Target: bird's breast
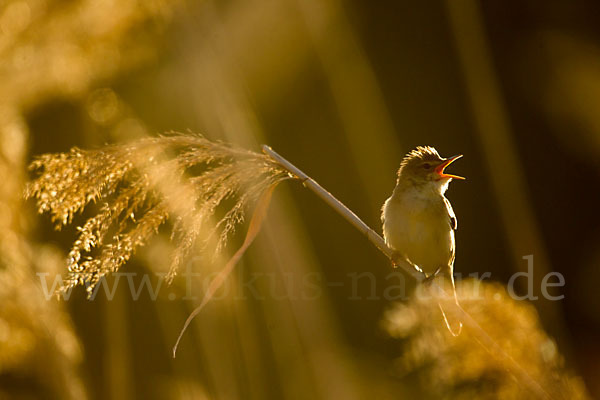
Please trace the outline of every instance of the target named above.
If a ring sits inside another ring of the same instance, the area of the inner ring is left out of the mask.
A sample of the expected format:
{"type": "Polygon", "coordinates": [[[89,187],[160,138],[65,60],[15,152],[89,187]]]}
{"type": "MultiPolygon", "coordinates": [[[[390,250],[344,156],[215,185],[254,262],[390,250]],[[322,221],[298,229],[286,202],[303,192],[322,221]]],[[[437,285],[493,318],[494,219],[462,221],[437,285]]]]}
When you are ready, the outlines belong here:
{"type": "Polygon", "coordinates": [[[408,195],[402,196],[393,196],[385,202],[383,211],[384,225],[384,235],[388,246],[401,253],[413,263],[419,266],[425,273],[432,273],[441,267],[448,266],[451,262],[454,246],[454,234],[450,225],[448,211],[442,197],[430,199],[408,195]]]}

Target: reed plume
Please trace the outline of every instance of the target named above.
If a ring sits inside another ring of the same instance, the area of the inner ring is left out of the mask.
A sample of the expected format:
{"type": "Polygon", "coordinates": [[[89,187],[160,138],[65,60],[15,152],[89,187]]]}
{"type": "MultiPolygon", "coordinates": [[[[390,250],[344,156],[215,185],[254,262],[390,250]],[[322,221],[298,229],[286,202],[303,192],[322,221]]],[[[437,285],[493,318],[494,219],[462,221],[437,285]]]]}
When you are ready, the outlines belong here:
{"type": "Polygon", "coordinates": [[[85,285],[88,295],[92,295],[95,285],[107,274],[118,270],[168,219],[171,223],[171,236],[176,245],[167,277],[169,283],[193,249],[220,251],[236,227],[244,221],[246,211],[266,189],[289,177],[288,173],[267,156],[219,142],[211,141],[199,135],[172,133],[160,137],[146,138],[127,144],[111,145],[95,150],[72,149],[65,153],[40,155],[31,164],[29,168],[39,175],[26,185],[25,198],[35,198],[39,213],[49,213],[57,229],[73,222],[74,217],[92,202],[102,202],[98,212],[78,227],[78,235],[72,246],[67,259],[68,274],[58,291],[63,292],[76,285],[85,285]]]}
{"type": "Polygon", "coordinates": [[[418,380],[422,398],[465,399],[469,398],[500,399],[544,398],[559,399],[590,399],[583,382],[567,368],[555,342],[544,332],[534,307],[528,303],[512,299],[500,284],[483,282],[471,279],[457,282],[457,294],[464,310],[470,314],[495,342],[500,349],[477,345],[478,334],[471,331],[471,326],[467,323],[464,334],[454,337],[443,328],[442,318],[436,306],[436,298],[428,295],[421,296],[417,290],[409,302],[398,304],[387,312],[382,322],[383,328],[397,341],[400,354],[395,363],[395,374],[400,380],[409,383],[418,380]],[[517,379],[513,373],[515,363],[544,390],[541,397],[530,391],[521,378],[517,379]],[[508,357],[498,357],[499,349],[508,357]]]}

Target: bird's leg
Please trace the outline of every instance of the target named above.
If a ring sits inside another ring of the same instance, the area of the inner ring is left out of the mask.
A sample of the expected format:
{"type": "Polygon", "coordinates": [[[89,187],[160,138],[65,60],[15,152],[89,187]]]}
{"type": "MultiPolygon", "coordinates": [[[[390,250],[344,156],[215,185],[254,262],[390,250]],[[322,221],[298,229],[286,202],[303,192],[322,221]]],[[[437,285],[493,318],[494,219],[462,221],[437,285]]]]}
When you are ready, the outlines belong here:
{"type": "Polygon", "coordinates": [[[442,268],[440,267],[432,274],[427,275],[424,279],[423,278],[422,284],[426,285],[430,285],[440,272],[442,268]]]}
{"type": "Polygon", "coordinates": [[[454,284],[453,278],[447,273],[450,272],[443,268],[445,267],[440,267],[433,273],[426,276],[421,282],[424,287],[429,290],[435,290],[431,293],[435,293],[437,296],[441,295],[447,298],[454,298],[457,304],[456,294],[454,284]]]}

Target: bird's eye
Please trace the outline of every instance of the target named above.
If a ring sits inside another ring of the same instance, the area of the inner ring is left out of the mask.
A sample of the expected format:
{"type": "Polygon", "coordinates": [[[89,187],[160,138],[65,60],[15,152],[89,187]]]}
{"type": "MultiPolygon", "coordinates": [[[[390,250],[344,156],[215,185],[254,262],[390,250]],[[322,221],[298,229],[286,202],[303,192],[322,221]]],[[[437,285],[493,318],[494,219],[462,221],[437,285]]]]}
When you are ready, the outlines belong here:
{"type": "Polygon", "coordinates": [[[431,168],[431,165],[428,163],[426,163],[422,165],[424,169],[425,169],[427,170],[431,168]]]}

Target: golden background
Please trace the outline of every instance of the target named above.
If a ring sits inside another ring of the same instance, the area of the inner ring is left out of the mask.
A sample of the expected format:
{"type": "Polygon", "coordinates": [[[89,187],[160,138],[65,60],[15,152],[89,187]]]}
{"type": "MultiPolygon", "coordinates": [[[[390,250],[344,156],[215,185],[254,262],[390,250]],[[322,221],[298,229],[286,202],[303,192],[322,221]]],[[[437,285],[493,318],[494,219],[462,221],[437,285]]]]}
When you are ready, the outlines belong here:
{"type": "MultiPolygon", "coordinates": [[[[38,272],[61,273],[76,227],[55,231],[46,216],[36,216],[33,205],[22,200],[23,183],[30,178],[26,168],[35,155],[123,142],[168,131],[193,131],[256,151],[265,142],[314,178],[378,231],[380,208],[393,189],[396,170],[404,154],[417,145],[433,145],[445,156],[465,154],[452,170],[468,180],[452,184],[448,194],[458,218],[456,273],[491,272],[491,280],[505,284],[513,273],[527,269],[526,255],[534,254],[534,287],[537,295],[543,275],[552,270],[565,276],[564,301],[533,301],[544,330],[553,338],[569,369],[582,377],[591,395],[600,396],[600,301],[595,284],[599,282],[600,116],[600,6],[597,2],[471,1],[426,2],[306,0],[192,1],[140,0],[6,0],[0,3],[0,178],[0,397],[21,398],[161,399],[166,398],[265,399],[392,399],[415,396],[429,384],[418,372],[398,378],[392,367],[403,348],[382,330],[382,317],[392,304],[381,296],[389,282],[390,263],[359,233],[301,185],[287,182],[278,187],[265,227],[230,280],[237,282],[257,276],[256,292],[233,283],[236,295],[213,301],[201,314],[184,337],[177,359],[171,359],[171,347],[194,302],[185,299],[185,282],[163,288],[156,302],[144,294],[135,302],[123,284],[110,302],[103,295],[90,302],[78,287],[68,302],[46,301],[40,294],[38,272]],[[291,286],[309,276],[319,295],[307,299],[292,294],[291,286]],[[352,288],[352,276],[368,271],[374,280],[364,279],[352,288]],[[282,297],[270,297],[274,290],[282,290],[282,297]]],[[[160,234],[122,272],[164,271],[169,262],[169,235],[160,234]]],[[[201,257],[193,262],[194,272],[203,273],[201,257]]],[[[193,287],[200,297],[202,275],[193,287]]]]}

